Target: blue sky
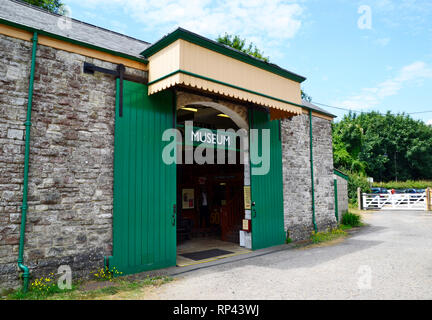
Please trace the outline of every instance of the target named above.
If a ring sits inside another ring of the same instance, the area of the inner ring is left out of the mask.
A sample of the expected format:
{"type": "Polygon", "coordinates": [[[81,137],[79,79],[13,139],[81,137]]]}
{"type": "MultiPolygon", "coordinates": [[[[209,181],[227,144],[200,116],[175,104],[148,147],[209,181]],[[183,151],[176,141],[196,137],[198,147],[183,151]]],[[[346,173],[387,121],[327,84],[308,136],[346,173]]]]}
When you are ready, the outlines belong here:
{"type": "MultiPolygon", "coordinates": [[[[274,63],[308,78],[302,86],[315,102],[354,110],[367,111],[371,110],[413,113],[432,110],[432,0],[295,0],[288,1],[270,0],[185,0],[181,1],[165,0],[63,0],[68,6],[73,18],[150,42],[154,42],[179,26],[213,39],[226,32],[239,35],[255,43],[274,63]]],[[[432,125],[432,112],[411,115],[432,125]]],[[[347,111],[325,108],[340,117],[347,111]]]]}

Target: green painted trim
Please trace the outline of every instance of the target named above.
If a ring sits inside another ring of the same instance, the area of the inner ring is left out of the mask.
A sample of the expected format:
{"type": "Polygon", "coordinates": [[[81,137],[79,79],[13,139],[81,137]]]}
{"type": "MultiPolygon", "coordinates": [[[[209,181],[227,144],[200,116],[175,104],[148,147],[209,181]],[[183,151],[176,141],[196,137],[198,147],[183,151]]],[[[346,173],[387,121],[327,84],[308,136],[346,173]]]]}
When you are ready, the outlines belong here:
{"type": "Polygon", "coordinates": [[[174,31],[152,45],[142,52],[141,55],[145,56],[147,59],[153,55],[179,39],[187,41],[208,49],[251,65],[300,83],[304,82],[306,78],[279,67],[276,65],[262,61],[247,54],[201,36],[181,28],[179,28],[174,31]]]}
{"type": "MultiPolygon", "coordinates": [[[[172,179],[175,179],[175,194],[176,194],[174,203],[173,205],[175,206],[174,219],[173,223],[175,226],[177,232],[178,220],[178,210],[177,195],[180,190],[178,190],[177,177],[177,165],[175,165],[175,173],[172,179]]],[[[173,109],[173,129],[177,129],[177,94],[175,89],[172,90],[173,99],[172,97],[173,103],[172,107],[173,109]]],[[[174,151],[175,157],[175,159],[177,159],[178,153],[177,154],[178,151],[176,147],[174,151]]],[[[175,235],[174,239],[175,243],[175,247],[177,248],[177,238],[175,235]]]]}
{"type": "Polygon", "coordinates": [[[337,116],[333,115],[333,114],[321,111],[308,107],[304,105],[300,106],[308,111],[311,111],[316,113],[328,116],[334,119],[335,118],[337,118],[337,116]]]}
{"type": "Polygon", "coordinates": [[[338,192],[337,179],[334,179],[334,185],[335,201],[335,213],[336,221],[339,222],[338,205],[338,192]]]}
{"type": "Polygon", "coordinates": [[[312,219],[314,227],[315,232],[318,232],[317,223],[316,225],[315,208],[315,202],[314,181],[314,174],[313,147],[313,135],[312,116],[312,112],[313,111],[309,110],[310,134],[310,158],[311,178],[312,199],[312,219]]]}
{"type": "Polygon", "coordinates": [[[274,97],[261,93],[244,88],[224,82],[204,76],[187,71],[179,69],[164,76],[158,79],[152,81],[148,83],[149,86],[165,79],[178,73],[182,73],[188,75],[212,82],[230,87],[236,89],[253,94],[254,94],[267,98],[302,108],[306,108],[302,105],[298,104],[285,100],[284,100],[274,97]]]}
{"type": "Polygon", "coordinates": [[[58,35],[38,29],[20,24],[3,19],[0,18],[0,24],[6,25],[27,31],[32,32],[36,32],[40,35],[44,35],[50,37],[54,39],[60,40],[77,45],[91,49],[111,54],[131,60],[143,63],[148,65],[148,60],[116,51],[108,49],[87,43],[77,40],[72,39],[62,36],[58,35]]]}
{"type": "Polygon", "coordinates": [[[349,181],[349,176],[348,176],[340,171],[336,169],[334,169],[334,174],[346,180],[347,181],[349,181]]]}
{"type": "Polygon", "coordinates": [[[286,100],[281,99],[271,96],[254,91],[234,85],[214,79],[190,72],[185,70],[179,69],[159,78],[148,83],[149,86],[165,79],[178,73],[182,73],[199,78],[223,85],[231,87],[240,90],[261,96],[281,102],[296,106],[306,110],[311,111],[328,116],[335,118],[335,116],[329,113],[328,113],[313,109],[309,107],[291,102],[286,100]]]}
{"type": "MultiPolygon", "coordinates": [[[[116,246],[113,244],[116,239],[116,234],[114,231],[114,225],[118,224],[117,220],[118,220],[117,214],[114,214],[114,207],[117,203],[118,199],[116,191],[114,192],[113,199],[113,206],[112,229],[112,255],[107,257],[107,263],[108,267],[113,266],[114,257],[117,253],[116,250],[116,246]]],[[[120,103],[120,79],[116,77],[115,84],[116,89],[115,94],[115,114],[114,116],[115,122],[118,117],[120,103]]],[[[114,156],[116,155],[115,153],[119,148],[119,144],[118,139],[114,141],[114,156]]],[[[113,172],[116,172],[116,167],[120,165],[114,160],[113,165],[113,172]]],[[[114,134],[118,134],[115,129],[114,134]]],[[[115,128],[117,127],[115,123],[115,128]]]]}
{"type": "Polygon", "coordinates": [[[25,152],[24,165],[23,188],[23,194],[21,210],[22,210],[20,231],[19,248],[18,258],[17,262],[18,266],[23,272],[23,291],[24,293],[28,291],[29,274],[29,268],[23,264],[24,260],[23,256],[24,254],[25,237],[26,221],[28,205],[27,201],[28,197],[28,176],[29,168],[30,146],[31,110],[32,112],[33,91],[36,55],[38,40],[38,33],[34,32],[32,40],[33,44],[32,49],[32,55],[30,75],[29,82],[27,112],[25,126],[25,152]]]}
{"type": "MultiPolygon", "coordinates": [[[[248,153],[249,171],[249,182],[251,201],[250,218],[250,222],[253,227],[253,221],[255,217],[256,219],[256,208],[254,204],[255,201],[252,197],[253,184],[252,173],[252,167],[251,156],[250,149],[248,153]]],[[[253,120],[254,116],[253,113],[253,109],[249,108],[247,109],[248,115],[249,129],[253,129],[253,120]]],[[[254,250],[254,239],[253,234],[254,230],[252,226],[251,237],[251,250],[254,250]]],[[[251,145],[251,135],[249,130],[249,136],[248,135],[249,143],[249,149],[251,145]]]]}

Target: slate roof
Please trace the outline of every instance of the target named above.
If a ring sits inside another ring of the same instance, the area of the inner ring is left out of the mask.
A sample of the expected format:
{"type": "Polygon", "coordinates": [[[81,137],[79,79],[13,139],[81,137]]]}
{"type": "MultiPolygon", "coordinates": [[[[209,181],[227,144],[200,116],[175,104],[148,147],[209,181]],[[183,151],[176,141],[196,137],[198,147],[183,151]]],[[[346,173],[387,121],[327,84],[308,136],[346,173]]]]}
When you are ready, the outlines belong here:
{"type": "MultiPolygon", "coordinates": [[[[71,24],[69,28],[63,28],[59,27],[59,20],[62,16],[58,15],[20,1],[12,0],[0,0],[0,19],[9,21],[32,28],[85,43],[131,56],[142,58],[141,53],[152,45],[150,43],[93,25],[74,19],[70,19],[71,24]]],[[[305,107],[332,117],[336,116],[317,106],[303,99],[302,103],[305,107]]]]}
{"type": "Polygon", "coordinates": [[[115,32],[73,19],[71,19],[71,28],[59,28],[58,22],[61,15],[51,13],[37,7],[21,2],[13,0],[0,0],[0,19],[2,19],[57,35],[93,45],[132,56],[141,57],[140,53],[150,46],[150,43],[143,41],[115,32]]]}
{"type": "Polygon", "coordinates": [[[327,115],[331,117],[335,118],[338,117],[330,113],[322,108],[315,105],[305,100],[302,100],[302,105],[317,112],[327,115]]]}

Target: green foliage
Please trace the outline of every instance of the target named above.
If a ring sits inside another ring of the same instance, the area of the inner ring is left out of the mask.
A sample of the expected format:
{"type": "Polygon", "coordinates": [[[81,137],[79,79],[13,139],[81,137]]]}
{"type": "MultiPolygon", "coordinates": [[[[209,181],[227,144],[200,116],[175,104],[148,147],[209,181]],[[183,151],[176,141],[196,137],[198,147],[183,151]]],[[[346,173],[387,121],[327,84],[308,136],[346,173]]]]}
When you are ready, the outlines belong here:
{"type": "Polygon", "coordinates": [[[334,240],[338,238],[347,236],[347,234],[344,230],[340,229],[335,229],[325,232],[313,232],[311,236],[311,239],[313,243],[320,243],[334,240]]]}
{"type": "Polygon", "coordinates": [[[62,14],[66,13],[65,12],[65,4],[63,3],[59,0],[20,0],[33,5],[39,7],[53,13],[62,14]]]}
{"type": "MultiPolygon", "coordinates": [[[[246,45],[246,40],[241,38],[237,35],[231,35],[227,33],[223,36],[219,35],[216,41],[220,43],[238,50],[266,62],[269,62],[269,57],[264,57],[264,53],[259,50],[252,42],[248,45],[246,45]]],[[[301,98],[306,101],[311,102],[313,98],[302,90],[301,89],[301,98]]]]}
{"type": "Polygon", "coordinates": [[[228,46],[238,50],[266,62],[270,62],[268,57],[264,57],[264,53],[259,50],[252,42],[247,45],[246,44],[246,40],[241,38],[237,35],[231,35],[227,33],[224,34],[226,35],[222,36],[219,35],[216,41],[220,43],[228,46]]]}
{"type": "Polygon", "coordinates": [[[127,293],[134,294],[142,294],[142,290],[144,287],[159,286],[167,283],[173,280],[171,277],[160,276],[154,277],[147,276],[146,278],[139,280],[127,280],[122,277],[114,279],[112,284],[106,287],[88,290],[82,288],[85,283],[75,282],[77,283],[72,284],[72,289],[68,290],[62,290],[57,287],[59,286],[54,286],[49,290],[38,290],[33,287],[30,287],[28,292],[24,294],[21,289],[15,290],[9,293],[6,298],[10,300],[58,300],[99,299],[106,299],[107,296],[113,295],[118,293],[127,294],[127,293]]]}
{"type": "Polygon", "coordinates": [[[301,96],[302,100],[306,100],[306,101],[310,102],[312,101],[312,97],[310,96],[302,90],[301,91],[301,96]]]}
{"type": "Polygon", "coordinates": [[[417,189],[425,189],[429,187],[432,187],[432,181],[424,180],[418,180],[416,181],[412,180],[409,180],[405,181],[390,181],[385,183],[383,182],[374,183],[373,186],[376,187],[381,187],[389,189],[412,189],[410,188],[417,189]]]}
{"type": "Polygon", "coordinates": [[[346,144],[342,140],[341,136],[337,135],[333,135],[333,145],[334,165],[336,168],[340,168],[344,171],[348,171],[357,172],[363,174],[365,174],[366,163],[362,161],[355,159],[352,154],[348,152],[346,144]]]}
{"type": "Polygon", "coordinates": [[[342,224],[347,227],[358,227],[362,225],[360,215],[355,214],[353,213],[347,212],[343,214],[342,219],[342,224]]]}
{"type": "Polygon", "coordinates": [[[356,203],[357,201],[357,190],[360,186],[362,192],[370,193],[371,191],[369,183],[365,174],[363,173],[358,173],[354,171],[346,171],[346,175],[347,174],[349,178],[348,183],[348,197],[350,202],[352,203],[356,203]]]}
{"type": "Polygon", "coordinates": [[[358,114],[349,113],[340,122],[333,124],[333,142],[335,167],[344,171],[351,171],[365,174],[371,177],[376,181],[432,179],[432,128],[421,121],[412,119],[409,115],[388,113],[384,115],[374,112],[358,114]]]}
{"type": "Polygon", "coordinates": [[[120,275],[124,273],[118,271],[115,266],[112,270],[111,268],[111,270],[107,267],[103,268],[100,268],[100,269],[93,273],[93,278],[94,276],[95,280],[102,281],[113,281],[114,277],[115,277],[120,275]]]}
{"type": "Polygon", "coordinates": [[[77,289],[77,286],[73,284],[71,289],[60,289],[58,286],[53,274],[52,273],[48,276],[39,278],[35,280],[30,284],[28,292],[24,293],[21,288],[12,292],[8,294],[7,299],[14,300],[43,300],[57,294],[66,294],[71,292],[77,289]]]}
{"type": "Polygon", "coordinates": [[[292,240],[289,235],[289,231],[287,231],[286,242],[285,240],[286,244],[288,244],[292,242],[292,240]]]}

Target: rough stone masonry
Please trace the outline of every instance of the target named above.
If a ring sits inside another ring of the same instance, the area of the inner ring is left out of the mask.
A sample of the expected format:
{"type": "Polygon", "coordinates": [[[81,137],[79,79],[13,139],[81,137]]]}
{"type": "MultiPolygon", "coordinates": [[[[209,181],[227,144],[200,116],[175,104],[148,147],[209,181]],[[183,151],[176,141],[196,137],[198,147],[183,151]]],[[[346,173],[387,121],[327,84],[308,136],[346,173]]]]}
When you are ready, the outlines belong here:
{"type": "MultiPolygon", "coordinates": [[[[93,75],[83,74],[83,61],[114,70],[117,65],[40,45],[37,50],[31,132],[28,211],[24,259],[32,274],[44,274],[55,271],[60,264],[71,265],[74,277],[85,277],[103,264],[103,255],[111,255],[112,235],[113,170],[115,90],[115,78],[99,73],[93,75]]],[[[31,59],[31,42],[16,39],[0,35],[0,231],[0,287],[18,286],[17,259],[20,227],[24,155],[24,138],[29,74],[31,59]]],[[[140,72],[127,68],[128,73],[136,74],[140,72]]]]}
{"type": "MultiPolygon", "coordinates": [[[[311,176],[309,119],[308,115],[303,114],[292,118],[281,121],[283,174],[285,230],[293,241],[307,239],[314,230],[312,215],[312,189],[311,176]]],[[[314,179],[316,223],[319,231],[324,231],[329,228],[334,228],[337,224],[334,212],[334,195],[333,162],[331,127],[331,122],[322,118],[313,117],[312,122],[314,179]]]]}
{"type": "MultiPolygon", "coordinates": [[[[29,202],[24,259],[33,277],[55,272],[60,265],[67,264],[72,268],[74,277],[85,278],[103,264],[103,257],[112,254],[113,165],[114,141],[115,80],[111,77],[98,72],[93,75],[83,74],[83,61],[113,70],[117,65],[38,44],[36,62],[31,134],[29,180],[29,202]]],[[[28,96],[28,83],[31,58],[31,42],[0,35],[0,287],[17,287],[20,283],[17,262],[20,227],[23,175],[26,108],[28,96]]],[[[282,121],[284,201],[285,228],[294,241],[308,238],[313,229],[312,221],[309,143],[309,120],[306,114],[282,121]]],[[[316,206],[316,216],[319,229],[335,226],[334,207],[333,170],[330,121],[313,117],[313,135],[316,206]]],[[[143,76],[141,71],[127,68],[127,73],[143,76]]]]}

